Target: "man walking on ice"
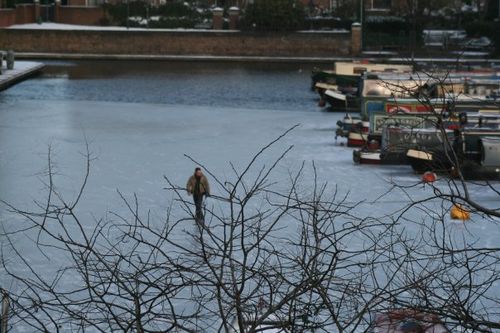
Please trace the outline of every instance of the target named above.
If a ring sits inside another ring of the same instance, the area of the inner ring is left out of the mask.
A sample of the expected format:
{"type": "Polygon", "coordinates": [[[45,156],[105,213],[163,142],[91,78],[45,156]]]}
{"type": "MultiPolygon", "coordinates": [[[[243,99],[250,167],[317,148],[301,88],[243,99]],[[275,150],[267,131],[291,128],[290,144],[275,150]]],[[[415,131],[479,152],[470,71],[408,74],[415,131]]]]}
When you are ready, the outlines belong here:
{"type": "Polygon", "coordinates": [[[201,168],[196,167],[194,173],[188,180],[186,187],[188,195],[193,195],[194,202],[196,209],[196,222],[203,222],[204,218],[202,209],[203,201],[203,196],[210,196],[210,189],[209,184],[207,179],[202,172],[201,168]]]}

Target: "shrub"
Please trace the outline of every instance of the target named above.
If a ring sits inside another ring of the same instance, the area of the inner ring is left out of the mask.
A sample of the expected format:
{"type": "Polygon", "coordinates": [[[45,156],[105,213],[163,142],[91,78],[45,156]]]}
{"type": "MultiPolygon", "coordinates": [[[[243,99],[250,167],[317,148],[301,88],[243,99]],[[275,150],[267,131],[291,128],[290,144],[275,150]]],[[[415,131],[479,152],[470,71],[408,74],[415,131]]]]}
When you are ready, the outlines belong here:
{"type": "Polygon", "coordinates": [[[132,1],[128,3],[108,4],[104,5],[107,12],[111,18],[114,23],[120,25],[127,25],[127,13],[131,17],[146,17],[146,3],[142,1],[132,1]]]}
{"type": "Polygon", "coordinates": [[[495,22],[481,21],[473,21],[473,22],[466,23],[464,27],[466,31],[468,36],[473,37],[477,37],[486,36],[491,38],[499,32],[495,28],[495,22]]]}
{"type": "Polygon", "coordinates": [[[386,33],[397,34],[401,31],[409,32],[410,26],[404,18],[398,17],[390,17],[374,16],[370,18],[367,18],[364,23],[366,31],[382,33],[386,33]]]}
{"type": "MultiPolygon", "coordinates": [[[[149,13],[149,17],[156,16],[161,16],[160,20],[150,22],[150,27],[159,28],[190,28],[202,21],[203,18],[206,17],[206,13],[199,13],[194,9],[184,4],[184,2],[171,2],[155,7],[148,7],[148,3],[144,1],[131,1],[128,5],[128,10],[127,7],[127,3],[109,4],[104,5],[106,10],[114,24],[121,25],[127,25],[127,11],[130,18],[131,17],[139,17],[145,19],[149,13]]],[[[131,20],[129,23],[130,26],[140,26],[140,24],[131,20]]]]}
{"type": "Polygon", "coordinates": [[[266,0],[257,0],[252,4],[248,5],[244,13],[241,24],[242,30],[275,31],[294,31],[304,27],[305,11],[301,1],[295,0],[276,0],[272,1],[266,0]]]}
{"type": "Polygon", "coordinates": [[[334,17],[321,17],[319,18],[315,17],[305,19],[305,24],[308,29],[315,30],[335,29],[339,29],[350,30],[352,25],[353,21],[348,19],[342,19],[334,17]]]}

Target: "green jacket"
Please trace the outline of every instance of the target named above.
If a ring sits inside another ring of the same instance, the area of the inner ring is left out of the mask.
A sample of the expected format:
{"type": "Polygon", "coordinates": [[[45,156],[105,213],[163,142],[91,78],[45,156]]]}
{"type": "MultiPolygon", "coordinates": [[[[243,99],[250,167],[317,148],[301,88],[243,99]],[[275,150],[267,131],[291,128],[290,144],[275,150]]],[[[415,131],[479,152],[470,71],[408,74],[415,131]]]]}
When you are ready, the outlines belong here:
{"type": "MultiPolygon", "coordinates": [[[[210,195],[210,187],[207,178],[203,175],[200,180],[200,194],[204,195],[202,194],[210,195]]],[[[193,195],[195,190],[196,184],[196,178],[193,174],[188,180],[186,187],[188,194],[193,195]]]]}

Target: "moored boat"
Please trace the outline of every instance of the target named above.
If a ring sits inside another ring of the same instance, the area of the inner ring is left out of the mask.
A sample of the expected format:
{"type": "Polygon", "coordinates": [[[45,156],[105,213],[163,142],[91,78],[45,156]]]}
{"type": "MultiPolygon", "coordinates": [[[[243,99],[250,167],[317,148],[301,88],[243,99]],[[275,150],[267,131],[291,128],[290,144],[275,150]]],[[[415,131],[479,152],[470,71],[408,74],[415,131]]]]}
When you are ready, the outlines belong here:
{"type": "Polygon", "coordinates": [[[436,158],[445,156],[436,153],[428,149],[424,149],[412,148],[407,151],[407,158],[414,171],[419,174],[422,174],[428,171],[437,172],[449,172],[451,163],[445,159],[436,158]]]}
{"type": "Polygon", "coordinates": [[[355,94],[345,91],[328,89],[324,93],[321,98],[330,105],[330,110],[338,112],[359,112],[359,98],[355,94]]]}
{"type": "Polygon", "coordinates": [[[464,161],[461,166],[461,172],[464,178],[468,180],[500,180],[500,137],[482,137],[480,142],[481,152],[481,158],[479,161],[469,160],[464,161]]]}
{"type": "Polygon", "coordinates": [[[368,148],[364,148],[362,149],[358,149],[353,151],[353,159],[354,163],[359,164],[374,164],[376,165],[381,164],[380,149],[377,149],[373,150],[368,148]]]}
{"type": "Polygon", "coordinates": [[[446,130],[439,128],[423,130],[420,130],[428,133],[426,140],[421,140],[418,145],[409,148],[406,155],[409,162],[415,172],[420,173],[424,173],[428,171],[437,172],[448,172],[454,166],[459,155],[458,150],[462,143],[460,135],[458,130],[446,130]],[[443,136],[443,130],[446,135],[446,137],[443,136]]]}
{"type": "Polygon", "coordinates": [[[454,72],[450,73],[417,73],[413,74],[403,73],[366,73],[361,77],[358,92],[361,116],[369,119],[370,111],[367,106],[375,103],[378,107],[371,106],[372,109],[376,108],[379,113],[383,104],[390,99],[398,104],[394,110],[416,112],[426,112],[424,104],[428,104],[436,109],[451,108],[456,112],[475,112],[480,109],[499,108],[496,100],[500,93],[500,76],[496,75],[490,76],[480,76],[484,74],[461,72],[454,72]],[[411,109],[412,106],[422,110],[411,109]]]}
{"type": "Polygon", "coordinates": [[[452,143],[447,145],[443,144],[441,148],[435,147],[432,149],[428,147],[420,147],[408,151],[407,155],[415,172],[435,171],[436,172],[451,172],[457,174],[456,170],[460,170],[465,179],[499,179],[500,169],[500,115],[489,114],[487,117],[482,113],[470,114],[466,119],[461,121],[459,128],[455,128],[452,143]]]}
{"type": "Polygon", "coordinates": [[[349,147],[360,147],[365,146],[368,141],[368,133],[358,132],[351,131],[348,136],[347,145],[349,147]]]}
{"type": "Polygon", "coordinates": [[[324,106],[327,102],[330,106],[330,110],[343,112],[350,111],[359,112],[360,108],[360,100],[359,96],[360,80],[364,73],[368,72],[373,73],[409,73],[413,70],[412,66],[406,65],[380,64],[352,62],[335,62],[333,70],[322,71],[320,70],[314,70],[312,74],[312,87],[320,94],[320,105],[324,106]]]}
{"type": "Polygon", "coordinates": [[[413,154],[421,148],[419,147],[426,147],[426,150],[433,151],[439,151],[446,143],[447,139],[449,143],[453,140],[452,136],[453,132],[450,130],[444,130],[433,128],[410,128],[387,126],[383,131],[382,139],[381,158],[381,164],[406,164],[410,163],[409,159],[411,156],[406,153],[411,149],[413,154]]]}
{"type": "Polygon", "coordinates": [[[368,141],[369,137],[369,122],[363,121],[354,124],[348,133],[347,140],[347,146],[352,147],[361,147],[366,145],[368,141]]]}
{"type": "MultiPolygon", "coordinates": [[[[474,159],[461,159],[458,165],[461,175],[466,180],[500,180],[500,137],[485,137],[480,139],[482,158],[478,161],[474,159]]],[[[446,156],[441,152],[432,152],[428,150],[409,149],[407,154],[413,169],[418,173],[423,173],[431,170],[435,172],[447,172],[457,177],[458,173],[452,170],[456,168],[452,155],[446,156]]]]}
{"type": "Polygon", "coordinates": [[[356,116],[352,116],[351,114],[347,113],[342,120],[337,121],[336,136],[336,140],[339,136],[342,137],[347,137],[350,131],[356,126],[362,126],[363,122],[361,118],[356,116]]]}
{"type": "Polygon", "coordinates": [[[357,85],[359,77],[366,72],[397,72],[402,73],[406,72],[408,73],[412,72],[413,68],[411,65],[404,65],[386,64],[363,62],[335,62],[332,70],[313,69],[311,76],[312,84],[313,89],[317,83],[327,83],[345,86],[353,85],[357,85]]]}

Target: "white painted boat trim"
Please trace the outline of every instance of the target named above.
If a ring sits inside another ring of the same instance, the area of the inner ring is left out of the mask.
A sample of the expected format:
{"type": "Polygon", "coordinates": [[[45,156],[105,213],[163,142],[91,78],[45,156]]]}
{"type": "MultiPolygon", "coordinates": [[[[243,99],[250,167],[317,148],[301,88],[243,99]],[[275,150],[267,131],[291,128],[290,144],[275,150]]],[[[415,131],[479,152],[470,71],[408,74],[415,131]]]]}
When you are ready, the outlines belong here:
{"type": "Polygon", "coordinates": [[[327,90],[325,93],[325,95],[326,95],[339,100],[346,101],[347,98],[346,95],[342,94],[342,93],[331,90],[327,90]]]}
{"type": "Polygon", "coordinates": [[[319,82],[315,84],[315,86],[316,88],[332,90],[337,90],[338,88],[338,86],[336,85],[320,82],[319,82]]]}
{"type": "Polygon", "coordinates": [[[348,137],[349,139],[358,140],[362,140],[366,141],[368,139],[368,135],[367,134],[363,134],[352,132],[350,132],[348,137]]]}
{"type": "Polygon", "coordinates": [[[380,160],[380,153],[364,153],[362,152],[360,156],[361,159],[374,160],[380,160]]]}
{"type": "Polygon", "coordinates": [[[407,156],[412,158],[430,161],[434,160],[433,159],[433,157],[431,153],[426,152],[413,149],[409,149],[407,153],[407,156]]]}

